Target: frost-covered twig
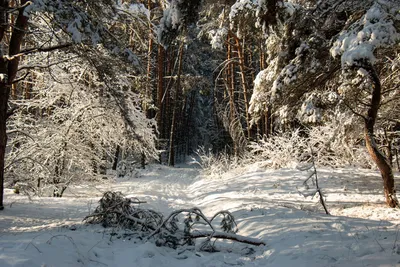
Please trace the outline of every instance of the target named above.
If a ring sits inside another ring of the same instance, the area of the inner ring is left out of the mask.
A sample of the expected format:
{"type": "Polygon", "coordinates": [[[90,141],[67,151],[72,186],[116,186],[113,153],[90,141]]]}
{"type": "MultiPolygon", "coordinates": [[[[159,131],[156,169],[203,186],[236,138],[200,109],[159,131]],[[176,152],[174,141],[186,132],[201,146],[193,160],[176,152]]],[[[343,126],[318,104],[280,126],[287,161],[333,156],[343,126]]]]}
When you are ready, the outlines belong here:
{"type": "Polygon", "coordinates": [[[310,147],[311,161],[311,165],[306,169],[305,168],[301,170],[310,170],[312,170],[311,174],[308,177],[303,183],[305,185],[307,185],[307,181],[313,178],[313,183],[315,180],[316,191],[319,195],[319,200],[324,209],[324,210],[327,215],[331,215],[330,214],[325,203],[323,195],[318,183],[318,176],[314,158],[313,151],[312,147],[310,147]]]}

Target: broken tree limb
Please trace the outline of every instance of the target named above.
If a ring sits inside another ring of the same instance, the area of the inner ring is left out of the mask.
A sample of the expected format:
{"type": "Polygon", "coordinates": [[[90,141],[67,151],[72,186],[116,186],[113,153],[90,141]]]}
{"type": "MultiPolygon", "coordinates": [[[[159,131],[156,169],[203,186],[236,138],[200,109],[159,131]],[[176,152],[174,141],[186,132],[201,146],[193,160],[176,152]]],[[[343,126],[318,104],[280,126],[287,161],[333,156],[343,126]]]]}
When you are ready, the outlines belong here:
{"type": "Polygon", "coordinates": [[[231,240],[239,242],[257,246],[263,245],[267,245],[262,241],[260,239],[248,237],[231,233],[220,232],[204,231],[194,232],[190,233],[190,237],[193,238],[200,238],[207,237],[205,238],[212,236],[212,238],[220,239],[224,239],[231,240]]]}
{"type": "Polygon", "coordinates": [[[199,208],[183,209],[173,211],[166,219],[159,213],[150,209],[143,209],[132,205],[143,202],[135,198],[126,198],[122,193],[109,191],[104,193],[103,197],[99,200],[99,205],[92,214],[89,215],[84,218],[85,223],[92,223],[101,224],[105,227],[120,227],[143,233],[147,236],[147,240],[154,237],[156,245],[174,248],[181,246],[194,244],[193,240],[197,238],[203,238],[207,239],[202,243],[208,246],[203,249],[211,249],[211,251],[216,251],[211,241],[213,239],[225,239],[257,246],[265,245],[265,242],[255,238],[247,237],[235,234],[238,230],[233,214],[225,210],[217,212],[211,219],[207,218],[199,208]],[[220,217],[219,224],[222,231],[216,231],[217,227],[213,225],[214,221],[217,217],[220,217]],[[201,229],[196,227],[201,224],[201,229]],[[205,228],[209,230],[202,230],[205,228]]]}
{"type": "Polygon", "coordinates": [[[211,223],[207,218],[202,212],[199,208],[193,208],[191,209],[182,209],[172,212],[163,222],[159,227],[150,234],[147,238],[148,239],[159,233],[162,228],[165,228],[166,224],[173,218],[182,213],[192,213],[201,217],[210,228],[215,232],[215,230],[211,223]]]}

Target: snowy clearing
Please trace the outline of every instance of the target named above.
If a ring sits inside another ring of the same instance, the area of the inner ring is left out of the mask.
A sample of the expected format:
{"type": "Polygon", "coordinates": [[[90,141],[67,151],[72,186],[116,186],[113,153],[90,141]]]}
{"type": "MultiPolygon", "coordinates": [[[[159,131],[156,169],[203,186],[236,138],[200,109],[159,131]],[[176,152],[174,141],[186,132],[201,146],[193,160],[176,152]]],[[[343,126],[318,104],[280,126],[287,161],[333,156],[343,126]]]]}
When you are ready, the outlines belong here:
{"type": "Polygon", "coordinates": [[[0,217],[0,267],[17,266],[185,266],[400,266],[400,238],[399,234],[400,210],[385,208],[380,175],[374,171],[357,169],[318,169],[319,183],[326,197],[328,209],[334,216],[325,216],[317,197],[307,196],[313,193],[313,185],[309,182],[309,189],[302,185],[307,176],[307,172],[294,169],[264,170],[255,164],[245,169],[232,171],[219,178],[201,177],[198,169],[185,166],[174,168],[154,164],[131,178],[121,178],[105,184],[76,186],[67,192],[64,198],[34,198],[30,200],[25,196],[13,194],[12,190],[6,190],[5,208],[0,217]],[[208,216],[220,210],[230,210],[235,217],[239,228],[238,234],[263,240],[268,245],[259,247],[219,240],[216,245],[220,252],[210,253],[160,247],[129,232],[82,224],[82,219],[96,207],[96,202],[106,190],[120,191],[130,197],[135,197],[148,202],[142,206],[168,214],[175,209],[198,207],[208,216]]]}

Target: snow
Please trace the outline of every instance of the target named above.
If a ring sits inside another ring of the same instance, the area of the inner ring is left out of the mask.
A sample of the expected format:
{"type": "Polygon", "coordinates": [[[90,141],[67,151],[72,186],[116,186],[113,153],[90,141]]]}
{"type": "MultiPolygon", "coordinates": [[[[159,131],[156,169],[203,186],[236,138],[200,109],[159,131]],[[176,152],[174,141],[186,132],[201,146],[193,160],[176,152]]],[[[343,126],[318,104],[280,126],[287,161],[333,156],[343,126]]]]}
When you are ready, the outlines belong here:
{"type": "Polygon", "coordinates": [[[136,3],[132,4],[130,4],[128,8],[129,13],[133,14],[138,15],[144,14],[149,20],[150,18],[150,11],[141,3],[138,4],[136,3]]]}
{"type": "Polygon", "coordinates": [[[359,68],[357,71],[357,74],[362,77],[367,77],[369,76],[368,71],[363,68],[359,68]]]}
{"type": "Polygon", "coordinates": [[[316,104],[321,101],[320,100],[317,94],[310,94],[305,100],[302,105],[299,111],[298,112],[297,116],[302,123],[319,123],[322,121],[323,113],[322,109],[316,106],[316,104]]]}
{"type": "Polygon", "coordinates": [[[309,183],[309,190],[302,185],[309,173],[295,169],[266,170],[255,164],[243,168],[232,170],[216,179],[201,175],[200,170],[189,166],[174,168],[152,164],[145,170],[141,170],[133,177],[120,178],[96,185],[86,184],[76,186],[67,192],[65,198],[34,198],[30,200],[25,196],[13,194],[11,189],[6,190],[5,203],[6,209],[0,213],[0,267],[18,266],[166,266],[310,266],[398,266],[400,259],[400,239],[399,235],[400,210],[385,208],[380,175],[376,171],[350,168],[340,169],[317,168],[320,186],[326,197],[327,206],[333,216],[324,215],[317,197],[305,196],[314,191],[313,184],[309,183]],[[207,217],[223,209],[232,212],[238,224],[240,235],[262,239],[268,245],[259,247],[224,241],[216,242],[220,252],[210,253],[189,250],[160,247],[127,231],[83,225],[81,221],[93,209],[103,192],[110,189],[122,192],[130,197],[136,197],[148,203],[142,205],[167,214],[176,209],[200,207],[207,217]]]}
{"type": "Polygon", "coordinates": [[[228,30],[225,28],[219,28],[221,29],[211,30],[208,34],[210,39],[210,43],[213,49],[217,49],[222,50],[225,46],[225,42],[228,34],[228,30]]]}
{"type": "Polygon", "coordinates": [[[183,15],[180,10],[179,7],[180,0],[176,0],[171,2],[169,7],[163,11],[163,17],[161,18],[159,26],[157,31],[158,41],[160,43],[165,46],[168,44],[166,44],[164,39],[171,31],[178,30],[181,26],[183,22],[183,15]]]}
{"type": "Polygon", "coordinates": [[[236,17],[240,14],[244,12],[245,13],[249,11],[252,11],[255,7],[255,5],[257,1],[251,0],[237,0],[235,4],[232,5],[230,11],[229,15],[229,19],[231,22],[235,20],[236,17]]]}
{"type": "Polygon", "coordinates": [[[375,60],[374,51],[378,48],[394,45],[400,40],[400,35],[397,31],[395,25],[394,25],[400,4],[398,3],[387,1],[377,1],[366,13],[361,19],[352,25],[346,30],[340,33],[339,37],[334,43],[330,51],[332,56],[335,57],[341,56],[342,67],[352,66],[361,60],[367,60],[373,63],[375,60]]]}
{"type": "Polygon", "coordinates": [[[67,31],[72,34],[72,39],[75,43],[79,43],[82,42],[82,34],[80,30],[82,27],[81,18],[79,17],[77,17],[74,21],[70,22],[67,28],[67,31]]]}

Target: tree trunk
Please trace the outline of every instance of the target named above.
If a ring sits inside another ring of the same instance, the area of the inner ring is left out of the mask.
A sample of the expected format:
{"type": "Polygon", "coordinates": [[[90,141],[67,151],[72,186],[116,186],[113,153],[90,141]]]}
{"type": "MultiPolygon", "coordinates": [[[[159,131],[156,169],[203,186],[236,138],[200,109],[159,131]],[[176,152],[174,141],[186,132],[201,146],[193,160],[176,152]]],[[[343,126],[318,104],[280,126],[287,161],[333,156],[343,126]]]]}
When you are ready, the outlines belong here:
{"type": "Polygon", "coordinates": [[[148,0],[147,5],[147,7],[150,13],[149,18],[149,24],[148,22],[149,30],[148,36],[149,40],[148,46],[147,61],[147,79],[145,97],[146,97],[145,102],[145,110],[147,118],[153,118],[153,109],[149,109],[150,105],[149,101],[150,102],[152,98],[152,87],[153,89],[152,82],[152,62],[153,40],[153,31],[151,21],[151,0],[148,0]]]}
{"type": "Polygon", "coordinates": [[[121,146],[117,145],[116,150],[114,157],[112,168],[112,170],[117,170],[118,161],[120,152],[120,147],[121,146]]]}
{"type": "MultiPolygon", "coordinates": [[[[7,84],[7,77],[8,73],[7,68],[7,62],[2,58],[0,61],[0,72],[2,76],[0,82],[0,210],[4,209],[3,203],[4,185],[4,174],[5,158],[5,154],[7,139],[6,127],[7,113],[7,106],[10,90],[7,84]]],[[[5,35],[8,15],[5,11],[8,6],[8,1],[2,0],[0,3],[1,8],[5,8],[0,12],[0,42],[5,35]]],[[[1,50],[1,54],[4,54],[5,52],[1,50]]],[[[4,49],[1,46],[0,48],[2,50],[4,49]]]]}
{"type": "Polygon", "coordinates": [[[144,152],[142,152],[141,155],[141,168],[144,169],[145,169],[146,161],[146,156],[144,152]]]}
{"type": "Polygon", "coordinates": [[[377,165],[381,173],[383,181],[384,193],[387,205],[392,208],[399,207],[399,203],[397,199],[394,181],[394,177],[392,169],[386,158],[378,148],[375,142],[373,135],[373,128],[371,129],[368,125],[367,120],[365,123],[365,127],[364,131],[367,149],[372,159],[377,165]]]}
{"type": "Polygon", "coordinates": [[[376,121],[381,99],[381,85],[380,80],[376,71],[374,67],[370,64],[366,64],[362,67],[367,70],[372,80],[373,84],[373,88],[371,101],[367,112],[367,116],[364,119],[364,132],[366,143],[367,149],[372,159],[376,164],[380,171],[383,181],[384,193],[386,200],[386,204],[390,207],[394,208],[399,207],[399,203],[396,194],[394,182],[394,177],[393,172],[388,160],[385,156],[379,149],[374,139],[374,126],[376,121]]]}
{"type": "MultiPolygon", "coordinates": [[[[4,173],[5,159],[5,155],[7,140],[6,126],[7,114],[7,105],[10,93],[10,88],[3,82],[1,82],[0,85],[0,210],[4,209],[3,203],[4,185],[4,173]]],[[[6,64],[2,62],[0,65],[4,65],[6,64]]]]}
{"type": "MultiPolygon", "coordinates": [[[[8,14],[6,11],[8,7],[9,1],[7,0],[0,0],[0,37],[0,41],[2,41],[6,33],[6,32],[8,25],[8,14]]],[[[4,52],[3,50],[2,52],[4,52]]]]}
{"type": "Polygon", "coordinates": [[[234,120],[234,111],[235,107],[234,100],[234,79],[232,82],[232,80],[234,77],[232,71],[233,73],[233,63],[231,63],[232,46],[230,43],[230,38],[228,34],[227,47],[227,59],[228,63],[227,68],[227,74],[226,72],[227,78],[228,92],[229,96],[230,114],[230,122],[234,120]]]}
{"type": "Polygon", "coordinates": [[[162,113],[163,109],[162,107],[162,103],[164,92],[163,80],[164,76],[164,48],[160,45],[158,45],[157,75],[157,104],[158,111],[156,117],[159,132],[162,133],[162,113]]]}
{"type": "Polygon", "coordinates": [[[246,119],[247,131],[247,138],[251,139],[251,131],[249,110],[248,89],[247,82],[246,84],[245,69],[245,63],[244,52],[239,39],[237,36],[232,34],[235,40],[238,53],[239,61],[239,65],[241,77],[241,84],[243,89],[243,93],[245,106],[246,119]]]}
{"type": "MultiPolygon", "coordinates": [[[[231,62],[234,51],[233,50],[233,44],[231,44],[231,36],[232,35],[228,34],[227,45],[227,59],[228,63],[227,68],[227,82],[229,98],[230,113],[229,124],[231,125],[235,120],[235,75],[234,71],[235,69],[235,65],[233,61],[232,60],[231,62]]],[[[238,146],[237,142],[231,132],[230,133],[233,142],[233,146],[234,154],[237,155],[238,153],[238,146]]]]}
{"type": "Polygon", "coordinates": [[[181,93],[180,82],[181,72],[182,68],[183,48],[183,42],[180,46],[179,51],[178,68],[177,79],[175,89],[175,97],[173,107],[173,113],[171,125],[170,138],[169,156],[168,165],[170,166],[174,166],[175,164],[175,147],[176,139],[175,141],[177,121],[176,120],[177,116],[178,104],[181,93]]]}
{"type": "MultiPolygon", "coordinates": [[[[7,112],[9,96],[10,96],[10,89],[13,81],[17,74],[19,60],[18,56],[13,59],[8,61],[3,57],[0,61],[0,75],[1,73],[0,82],[0,210],[4,209],[3,203],[4,191],[4,177],[5,155],[7,141],[6,122],[8,116],[7,112]]],[[[20,8],[15,24],[13,28],[9,45],[9,56],[11,57],[18,54],[20,52],[22,41],[28,25],[28,17],[23,15],[25,8],[20,8]]],[[[0,1],[0,7],[3,8],[0,12],[0,40],[1,42],[5,35],[5,28],[8,23],[8,17],[6,10],[9,1],[0,1]]],[[[27,0],[21,0],[21,6],[24,6],[27,2],[27,0]]],[[[1,51],[3,55],[6,52],[1,51]]]]}
{"type": "MultiPolygon", "coordinates": [[[[163,144],[163,143],[159,141],[163,138],[164,127],[163,122],[163,105],[164,85],[163,81],[164,75],[164,48],[160,45],[158,45],[157,60],[157,106],[158,110],[157,111],[156,116],[158,135],[158,149],[162,150],[164,149],[163,144]]],[[[161,164],[162,162],[162,157],[160,152],[160,156],[159,160],[161,164]]]]}
{"type": "Polygon", "coordinates": [[[265,129],[264,131],[267,138],[269,138],[270,134],[270,110],[267,106],[266,109],[266,110],[264,114],[264,121],[265,129]]]}

